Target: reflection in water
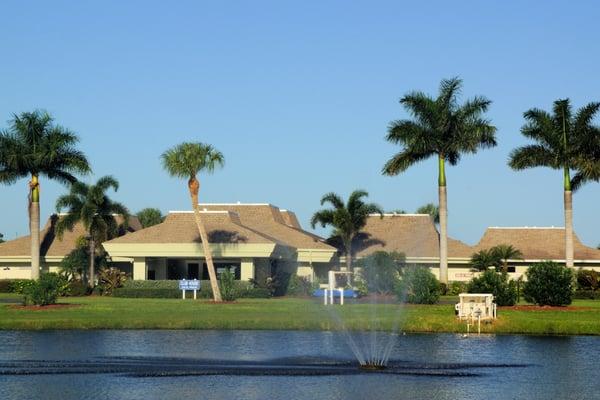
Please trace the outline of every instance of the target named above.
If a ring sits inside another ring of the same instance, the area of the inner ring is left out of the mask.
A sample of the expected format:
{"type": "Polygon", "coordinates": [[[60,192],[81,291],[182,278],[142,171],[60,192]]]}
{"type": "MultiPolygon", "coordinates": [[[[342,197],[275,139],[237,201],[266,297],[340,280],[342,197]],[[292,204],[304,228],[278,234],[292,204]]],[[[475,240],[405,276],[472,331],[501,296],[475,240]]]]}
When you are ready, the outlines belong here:
{"type": "Polygon", "coordinates": [[[597,390],[590,383],[598,380],[596,362],[600,355],[600,339],[592,337],[483,336],[466,339],[453,335],[411,335],[394,337],[391,368],[385,373],[359,371],[340,333],[322,332],[208,331],[62,331],[58,332],[0,332],[0,399],[63,399],[148,398],[178,399],[186,397],[224,399],[238,398],[257,399],[273,398],[302,399],[328,398],[359,399],[376,397],[383,399],[495,399],[518,398],[538,399],[555,398],[596,398],[597,390]]]}

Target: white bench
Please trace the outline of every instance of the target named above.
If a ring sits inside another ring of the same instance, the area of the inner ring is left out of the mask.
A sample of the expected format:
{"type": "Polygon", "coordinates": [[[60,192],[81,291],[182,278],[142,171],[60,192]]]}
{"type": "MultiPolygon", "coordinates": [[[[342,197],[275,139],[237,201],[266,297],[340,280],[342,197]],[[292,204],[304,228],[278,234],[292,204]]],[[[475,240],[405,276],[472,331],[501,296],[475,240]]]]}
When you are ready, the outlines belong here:
{"type": "Polygon", "coordinates": [[[490,320],[496,318],[496,305],[493,301],[494,298],[492,294],[472,293],[461,293],[459,296],[459,302],[455,306],[458,318],[462,320],[465,319],[478,320],[490,320]]]}

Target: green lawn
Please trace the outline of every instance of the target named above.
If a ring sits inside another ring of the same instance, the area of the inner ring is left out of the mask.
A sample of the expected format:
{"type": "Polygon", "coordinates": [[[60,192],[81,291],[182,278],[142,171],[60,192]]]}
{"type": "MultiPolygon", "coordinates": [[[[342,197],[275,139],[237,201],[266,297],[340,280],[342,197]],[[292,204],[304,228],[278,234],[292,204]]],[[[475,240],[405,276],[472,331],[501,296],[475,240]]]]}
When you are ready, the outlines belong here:
{"type": "MultiPolygon", "coordinates": [[[[373,326],[379,329],[390,330],[397,326],[403,332],[466,332],[466,324],[455,319],[451,297],[443,299],[447,304],[431,305],[357,304],[341,306],[325,307],[317,301],[291,298],[261,299],[245,299],[229,304],[215,304],[202,300],[150,299],[131,299],[103,297],[68,298],[60,299],[60,303],[74,304],[78,307],[37,310],[16,309],[6,302],[19,296],[0,294],[0,329],[228,329],[337,330],[344,324],[351,329],[368,329],[373,326]]],[[[573,306],[586,308],[566,311],[499,310],[499,319],[490,325],[481,325],[484,332],[503,333],[600,335],[600,301],[575,300],[573,306]]]]}

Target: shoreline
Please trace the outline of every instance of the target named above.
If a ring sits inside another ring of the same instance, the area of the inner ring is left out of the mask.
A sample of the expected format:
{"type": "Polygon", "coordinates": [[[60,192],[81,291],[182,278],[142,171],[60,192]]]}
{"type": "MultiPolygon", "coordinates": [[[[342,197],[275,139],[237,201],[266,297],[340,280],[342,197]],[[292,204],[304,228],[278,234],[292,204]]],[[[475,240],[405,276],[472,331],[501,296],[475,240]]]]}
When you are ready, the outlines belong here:
{"type": "MultiPolygon", "coordinates": [[[[342,331],[341,320],[349,331],[369,331],[373,330],[414,334],[466,334],[466,322],[455,319],[453,304],[421,305],[381,304],[353,304],[326,309],[323,305],[311,299],[293,298],[259,299],[241,299],[233,303],[221,304],[198,300],[158,299],[131,299],[107,297],[81,297],[61,298],[58,302],[67,306],[30,309],[15,306],[18,295],[0,295],[0,331],[86,330],[203,330],[312,331],[342,331]]],[[[541,309],[519,306],[514,309],[499,309],[498,319],[490,324],[482,322],[481,333],[498,335],[583,336],[600,336],[600,300],[574,300],[571,308],[551,309],[541,309]]]]}

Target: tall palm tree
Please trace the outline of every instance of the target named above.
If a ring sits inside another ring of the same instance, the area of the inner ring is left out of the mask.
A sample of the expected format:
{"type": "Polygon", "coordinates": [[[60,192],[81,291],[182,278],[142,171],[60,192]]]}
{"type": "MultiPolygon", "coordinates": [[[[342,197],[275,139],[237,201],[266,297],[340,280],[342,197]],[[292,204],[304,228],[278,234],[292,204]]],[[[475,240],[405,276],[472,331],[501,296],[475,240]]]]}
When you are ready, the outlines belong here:
{"type": "Polygon", "coordinates": [[[208,144],[185,142],[165,151],[161,156],[164,169],[172,176],[182,178],[188,179],[188,188],[194,213],[195,219],[201,240],[210,280],[213,296],[215,302],[221,302],[222,299],[218,284],[207,233],[202,222],[199,206],[199,195],[200,183],[196,175],[203,170],[211,174],[216,168],[224,165],[224,158],[223,154],[208,144]]]}
{"type": "Polygon", "coordinates": [[[352,256],[353,258],[352,243],[354,238],[366,224],[369,214],[377,213],[383,218],[383,211],[381,207],[373,203],[364,203],[363,198],[368,197],[368,193],[363,190],[355,190],[350,195],[346,204],[340,196],[334,193],[329,193],[324,195],[321,200],[321,205],[330,204],[332,208],[324,209],[316,212],[311,219],[311,224],[314,229],[318,223],[323,227],[329,226],[333,227],[332,237],[336,237],[340,239],[344,251],[346,267],[346,271],[352,271],[352,256]]]}
{"type": "Polygon", "coordinates": [[[428,203],[418,208],[416,211],[417,214],[429,214],[435,224],[439,224],[440,220],[440,211],[438,206],[432,203],[428,203]]]}
{"type": "Polygon", "coordinates": [[[0,183],[11,184],[22,178],[30,177],[29,185],[28,208],[31,242],[31,279],[40,278],[40,175],[64,184],[76,182],[75,174],[85,174],[90,172],[90,166],[84,154],[75,147],[79,140],[75,134],[67,129],[53,123],[53,119],[47,112],[35,111],[13,116],[8,129],[0,133],[0,183]]]}
{"type": "Polygon", "coordinates": [[[61,239],[65,230],[72,230],[76,223],[80,222],[88,234],[89,244],[89,263],[88,282],[90,287],[94,287],[95,279],[95,266],[96,244],[117,236],[119,224],[115,217],[117,215],[123,218],[122,227],[127,228],[129,217],[129,211],[123,204],[111,200],[106,193],[111,187],[116,193],[119,187],[118,181],[109,175],[99,179],[93,186],[80,182],[73,183],[68,194],[60,196],[57,200],[56,207],[58,213],[67,208],[67,214],[58,220],[55,229],[58,236],[61,239]]]}
{"type": "Polygon", "coordinates": [[[508,244],[500,244],[490,249],[493,254],[501,261],[502,267],[503,272],[508,272],[508,260],[522,259],[523,255],[521,251],[513,246],[508,244]]]}
{"type": "Polygon", "coordinates": [[[496,146],[495,133],[496,129],[484,115],[492,101],[478,95],[461,105],[457,102],[463,80],[455,78],[441,81],[438,98],[433,98],[421,92],[410,92],[399,101],[414,118],[394,121],[390,124],[386,138],[390,142],[401,145],[403,149],[391,158],[383,168],[383,175],[397,175],[412,166],[431,157],[438,157],[438,181],[440,232],[440,281],[444,283],[448,282],[447,259],[447,200],[445,166],[447,161],[450,165],[456,165],[464,153],[475,153],[481,148],[496,146]]]}
{"type": "Polygon", "coordinates": [[[584,182],[593,178],[592,174],[586,172],[583,167],[586,162],[585,155],[588,150],[585,145],[593,132],[598,130],[591,123],[600,108],[600,103],[591,103],[583,107],[574,114],[569,99],[559,99],[554,102],[552,114],[541,109],[533,108],[524,113],[525,123],[521,129],[522,135],[536,142],[513,150],[509,158],[509,166],[515,170],[520,170],[537,167],[547,167],[563,171],[564,209],[565,219],[565,256],[566,266],[574,267],[573,227],[572,191],[581,186],[584,182]],[[576,171],[575,176],[571,178],[572,169],[576,171]]]}

